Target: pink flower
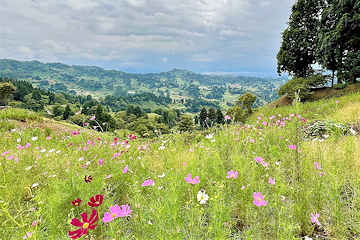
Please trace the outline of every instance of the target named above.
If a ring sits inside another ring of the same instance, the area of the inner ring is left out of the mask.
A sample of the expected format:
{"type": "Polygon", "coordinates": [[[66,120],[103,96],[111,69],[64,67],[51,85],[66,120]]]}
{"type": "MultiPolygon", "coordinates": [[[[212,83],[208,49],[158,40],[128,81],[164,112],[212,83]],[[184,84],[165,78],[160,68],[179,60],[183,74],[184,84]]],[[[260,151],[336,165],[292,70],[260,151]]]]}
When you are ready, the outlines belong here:
{"type": "Polygon", "coordinates": [[[89,119],[91,120],[95,120],[96,116],[94,115],[89,119]]]}
{"type": "Polygon", "coordinates": [[[14,158],[14,155],[12,155],[8,157],[8,160],[10,160],[14,158]]]}
{"type": "Polygon", "coordinates": [[[270,176],[268,183],[274,185],[275,185],[275,178],[271,178],[270,176]]]}
{"type": "Polygon", "coordinates": [[[262,121],[262,125],[265,126],[268,124],[264,121],[263,123],[262,121]]]}
{"type": "Polygon", "coordinates": [[[311,220],[312,222],[317,224],[319,227],[321,225],[318,219],[320,216],[317,212],[315,215],[312,213],[311,214],[311,220]]]}
{"type": "Polygon", "coordinates": [[[89,125],[88,124],[88,122],[85,122],[85,126],[89,125]]]}
{"type": "Polygon", "coordinates": [[[250,139],[250,142],[253,143],[254,143],[254,139],[250,139]]]}
{"type": "Polygon", "coordinates": [[[286,200],[285,196],[281,196],[281,200],[284,202],[286,202],[286,200]]]}
{"type": "Polygon", "coordinates": [[[320,165],[316,162],[314,162],[315,168],[316,169],[322,169],[320,165]]]}
{"type": "Polygon", "coordinates": [[[231,118],[231,117],[227,115],[224,117],[228,120],[232,119],[231,118]]]}
{"type": "Polygon", "coordinates": [[[154,180],[148,179],[150,180],[145,180],[142,184],[143,187],[148,186],[155,185],[154,180]]]}
{"type": "Polygon", "coordinates": [[[296,149],[296,145],[289,145],[290,150],[291,149],[295,149],[294,150],[296,149]]]}
{"type": "Polygon", "coordinates": [[[26,143],[25,148],[28,148],[32,145],[30,143],[26,143]]]}
{"type": "Polygon", "coordinates": [[[32,226],[36,226],[37,225],[37,221],[34,221],[32,224],[32,226]]]}
{"type": "Polygon", "coordinates": [[[339,101],[336,101],[336,103],[339,103],[339,101]]]}
{"type": "Polygon", "coordinates": [[[260,115],[258,118],[257,116],[257,120],[261,120],[261,119],[260,115]]]}
{"type": "Polygon", "coordinates": [[[195,150],[193,149],[189,149],[189,152],[193,152],[195,150]]]}
{"type": "Polygon", "coordinates": [[[4,156],[10,152],[8,151],[6,151],[2,153],[2,156],[4,156]]]}
{"type": "Polygon", "coordinates": [[[262,197],[261,192],[255,192],[253,193],[254,199],[253,203],[257,206],[260,207],[261,205],[265,206],[267,203],[267,202],[263,200],[265,196],[263,196],[262,197]]]}
{"type": "Polygon", "coordinates": [[[307,119],[303,118],[300,120],[305,123],[307,121],[305,120],[307,119]]]}
{"type": "Polygon", "coordinates": [[[101,167],[104,163],[104,159],[99,159],[98,163],[101,167]]]}
{"type": "Polygon", "coordinates": [[[192,180],[192,176],[190,173],[186,178],[185,176],[185,181],[194,185],[200,182],[199,180],[199,176],[197,176],[193,179],[192,180]]]}
{"type": "Polygon", "coordinates": [[[259,163],[263,162],[263,158],[259,157],[257,157],[254,159],[256,162],[260,162],[259,163]]]}
{"type": "Polygon", "coordinates": [[[113,220],[118,217],[123,217],[130,216],[131,218],[130,212],[131,214],[132,210],[130,210],[130,206],[124,205],[123,204],[120,208],[117,204],[111,207],[110,208],[110,213],[108,212],[107,211],[104,215],[103,222],[105,223],[113,220]]]}
{"type": "Polygon", "coordinates": [[[49,135],[46,139],[46,140],[50,140],[51,138],[49,135]]]}
{"type": "Polygon", "coordinates": [[[230,179],[232,176],[235,180],[238,176],[238,172],[236,171],[235,173],[234,170],[232,170],[226,173],[229,175],[225,177],[228,179],[230,179]]]}
{"type": "Polygon", "coordinates": [[[240,188],[244,190],[245,189],[245,185],[244,185],[240,188]]]}
{"type": "Polygon", "coordinates": [[[122,172],[123,174],[127,172],[129,168],[128,165],[126,165],[123,170],[122,172]]]}
{"type": "Polygon", "coordinates": [[[108,175],[106,177],[107,179],[112,177],[112,174],[108,175]]]}
{"type": "Polygon", "coordinates": [[[186,166],[186,163],[184,162],[181,164],[184,166],[186,166]]]}

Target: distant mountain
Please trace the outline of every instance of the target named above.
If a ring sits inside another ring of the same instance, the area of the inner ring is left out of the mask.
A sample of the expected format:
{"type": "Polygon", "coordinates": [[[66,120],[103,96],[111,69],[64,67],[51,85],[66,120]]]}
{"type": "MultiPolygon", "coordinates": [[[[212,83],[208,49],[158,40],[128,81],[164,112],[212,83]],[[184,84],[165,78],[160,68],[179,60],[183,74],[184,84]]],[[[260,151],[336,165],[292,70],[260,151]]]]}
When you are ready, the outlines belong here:
{"type": "Polygon", "coordinates": [[[129,95],[144,92],[150,92],[158,95],[170,97],[174,100],[181,101],[188,99],[202,98],[209,101],[216,101],[218,105],[225,109],[233,104],[239,96],[247,91],[257,95],[258,99],[255,106],[261,106],[278,98],[277,91],[280,86],[286,82],[287,78],[266,78],[248,77],[228,75],[206,75],[197,73],[182,69],[175,69],[166,72],[141,74],[137,73],[130,73],[114,70],[106,70],[102,68],[94,66],[71,66],[61,63],[42,63],[38,61],[20,61],[8,59],[0,59],[0,76],[5,77],[12,78],[16,80],[25,80],[31,82],[33,85],[56,92],[67,92],[86,95],[90,94],[96,97],[104,97],[107,95],[129,95]]]}

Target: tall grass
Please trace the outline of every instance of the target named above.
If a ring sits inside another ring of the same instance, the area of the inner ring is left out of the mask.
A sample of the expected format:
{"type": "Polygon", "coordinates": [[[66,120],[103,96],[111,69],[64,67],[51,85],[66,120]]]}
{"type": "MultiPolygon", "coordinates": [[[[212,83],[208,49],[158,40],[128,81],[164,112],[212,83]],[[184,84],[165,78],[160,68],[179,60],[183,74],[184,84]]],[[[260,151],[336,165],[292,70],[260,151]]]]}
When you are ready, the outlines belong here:
{"type": "Polygon", "coordinates": [[[247,125],[226,125],[211,138],[199,135],[189,144],[181,134],[162,136],[154,140],[137,139],[123,145],[116,145],[112,136],[83,130],[74,136],[71,132],[52,132],[50,141],[41,129],[29,128],[17,131],[0,138],[0,153],[10,151],[0,158],[1,239],[20,239],[29,231],[35,239],[69,239],[68,231],[78,229],[70,224],[73,218],[81,219],[80,213],[92,211],[87,203],[92,196],[99,194],[104,195],[104,201],[97,209],[99,216],[96,229],[89,231],[88,236],[94,239],[291,239],[299,239],[305,236],[322,239],[347,239],[360,237],[360,201],[359,197],[360,141],[356,136],[331,135],[324,141],[301,140],[297,129],[315,119],[323,119],[360,100],[357,96],[347,96],[340,98],[275,109],[260,109],[252,116],[247,125]],[[131,217],[117,218],[107,223],[102,222],[103,215],[115,204],[128,204],[133,211],[131,217]],[[254,203],[253,192],[261,192],[267,204],[258,208],[254,203]],[[206,204],[200,204],[196,196],[202,188],[210,196],[206,204]],[[199,177],[200,183],[193,185],[183,179],[189,174],[199,177]],[[311,221],[311,213],[320,213],[319,226],[311,221]],[[226,179],[227,172],[233,169],[239,173],[237,178],[226,179]],[[149,178],[155,181],[155,186],[141,187],[142,183],[149,178]],[[71,200],[82,198],[80,207],[71,206],[71,200]],[[270,166],[265,166],[255,161],[255,157],[260,157],[270,166]],[[92,175],[93,179],[90,183],[85,183],[84,176],[92,175]],[[31,147],[20,150],[17,145],[23,146],[29,142],[31,147]],[[276,179],[275,186],[268,183],[270,177],[276,179]],[[275,124],[278,119],[285,123],[284,127],[275,124]],[[123,174],[124,165],[129,165],[129,170],[123,174]],[[320,165],[322,169],[315,169],[314,161],[320,165]],[[104,164],[99,166],[98,159],[104,159],[104,164]],[[288,145],[295,145],[297,149],[291,149],[288,145]],[[113,158],[115,152],[121,155],[113,158]],[[275,114],[275,119],[268,119],[275,114]],[[36,226],[31,225],[36,220],[36,226]]]}

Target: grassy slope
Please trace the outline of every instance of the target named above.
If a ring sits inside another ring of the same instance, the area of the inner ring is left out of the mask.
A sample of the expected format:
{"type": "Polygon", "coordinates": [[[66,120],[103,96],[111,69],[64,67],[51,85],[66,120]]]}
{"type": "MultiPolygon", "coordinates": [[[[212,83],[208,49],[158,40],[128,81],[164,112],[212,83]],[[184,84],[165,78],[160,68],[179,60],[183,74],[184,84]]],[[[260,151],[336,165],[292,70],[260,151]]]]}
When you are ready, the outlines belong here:
{"type": "Polygon", "coordinates": [[[139,139],[130,141],[129,151],[112,160],[113,153],[125,150],[125,146],[110,147],[113,137],[81,129],[80,134],[72,136],[70,131],[52,131],[51,140],[47,140],[44,131],[34,125],[11,133],[0,133],[0,152],[9,151],[8,155],[0,156],[1,168],[0,179],[2,179],[0,197],[2,208],[10,213],[13,222],[4,210],[0,213],[2,239],[21,239],[27,231],[34,231],[37,239],[53,238],[66,239],[68,231],[77,229],[69,224],[72,218],[79,218],[83,211],[90,213],[91,209],[86,203],[90,197],[96,194],[104,194],[104,203],[98,208],[100,220],[95,230],[89,230],[96,240],[106,236],[121,239],[220,239],[224,238],[245,239],[298,239],[306,235],[323,239],[347,239],[360,237],[360,200],[358,196],[360,192],[360,139],[356,136],[343,136],[335,132],[323,142],[301,141],[297,131],[299,127],[317,119],[332,119],[340,122],[357,123],[360,103],[360,94],[353,93],[342,97],[276,108],[264,108],[257,110],[248,122],[254,126],[229,126],[214,134],[214,142],[199,133],[193,142],[186,141],[188,134],[163,136],[158,140],[149,141],[139,139]],[[101,222],[105,212],[115,203],[131,205],[131,218],[119,218],[107,224],[101,222]],[[268,205],[259,207],[254,205],[253,192],[262,192],[268,205]],[[269,118],[273,115],[285,122],[285,127],[279,129],[277,125],[263,126],[262,121],[270,123],[269,118]],[[210,198],[206,204],[200,205],[195,196],[200,189],[205,189],[210,198]],[[200,183],[192,185],[183,180],[189,174],[200,177],[200,183]],[[226,172],[232,169],[240,173],[237,179],[226,179],[226,172]],[[320,213],[320,227],[311,222],[311,213],[320,213]],[[19,144],[32,143],[28,149],[16,150],[17,138],[22,138],[19,144]],[[155,186],[141,187],[141,183],[148,178],[155,180],[155,186]],[[258,156],[271,165],[265,168],[253,160],[258,156]],[[74,207],[69,203],[78,197],[83,200],[80,207],[74,207]],[[91,183],[84,183],[84,174],[94,176],[91,183]],[[294,112],[307,120],[305,124],[297,117],[289,117],[294,112]],[[275,186],[268,183],[269,176],[276,179],[275,186]],[[318,162],[323,169],[314,169],[314,162],[318,162]],[[129,164],[129,171],[123,175],[122,169],[129,164]],[[35,220],[40,221],[35,228],[30,224],[35,220]],[[18,162],[7,158],[12,155],[18,158],[18,162]],[[297,150],[289,149],[289,145],[297,145],[297,150]],[[104,165],[97,164],[100,158],[104,159],[104,165]],[[31,141],[32,136],[37,136],[39,140],[31,141]],[[146,146],[146,150],[137,150],[141,146],[146,146]],[[165,150],[157,149],[164,144],[165,150]],[[31,186],[38,182],[37,188],[31,186]],[[264,130],[255,130],[257,126],[264,130]],[[84,145],[90,150],[84,151],[84,145]],[[24,170],[31,165],[31,170],[24,170]],[[164,172],[166,177],[159,177],[164,172]],[[280,199],[285,196],[285,203],[280,199]],[[262,118],[256,123],[258,117],[262,118]],[[85,167],[86,162],[91,162],[85,167]]]}

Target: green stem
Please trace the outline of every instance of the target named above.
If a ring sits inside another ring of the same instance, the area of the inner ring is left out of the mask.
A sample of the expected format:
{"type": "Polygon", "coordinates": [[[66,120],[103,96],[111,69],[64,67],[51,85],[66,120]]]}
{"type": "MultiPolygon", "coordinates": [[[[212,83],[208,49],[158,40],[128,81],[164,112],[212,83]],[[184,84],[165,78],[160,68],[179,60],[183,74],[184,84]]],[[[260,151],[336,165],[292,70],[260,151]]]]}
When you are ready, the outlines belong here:
{"type": "Polygon", "coordinates": [[[8,209],[5,209],[2,205],[1,207],[2,209],[14,223],[20,227],[24,227],[24,225],[21,225],[13,218],[12,217],[7,210],[8,209]]]}

